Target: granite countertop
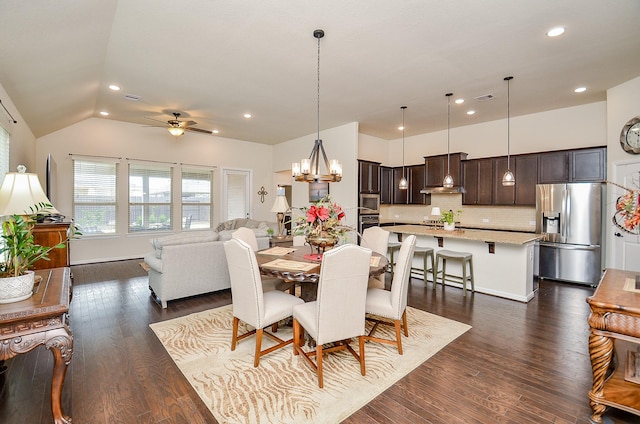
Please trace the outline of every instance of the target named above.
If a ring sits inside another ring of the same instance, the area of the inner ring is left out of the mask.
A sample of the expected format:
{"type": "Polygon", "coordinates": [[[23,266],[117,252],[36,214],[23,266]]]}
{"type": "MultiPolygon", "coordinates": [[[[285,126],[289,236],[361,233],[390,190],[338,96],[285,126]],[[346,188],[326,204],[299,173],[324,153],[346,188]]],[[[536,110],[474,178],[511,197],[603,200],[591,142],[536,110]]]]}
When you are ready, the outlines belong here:
{"type": "Polygon", "coordinates": [[[452,238],[477,241],[521,245],[541,239],[543,235],[525,232],[503,231],[467,229],[457,229],[453,231],[449,231],[420,225],[398,225],[394,226],[383,227],[385,230],[396,233],[405,234],[411,234],[419,236],[429,236],[447,238],[452,238]]]}
{"type": "MultiPolygon", "coordinates": [[[[482,224],[478,223],[472,224],[456,222],[456,228],[485,230],[502,231],[511,231],[534,234],[536,230],[531,227],[500,227],[493,224],[482,224]]],[[[424,220],[420,221],[416,220],[398,219],[387,219],[380,219],[378,224],[385,225],[383,224],[406,225],[414,225],[429,226],[424,220]]]]}

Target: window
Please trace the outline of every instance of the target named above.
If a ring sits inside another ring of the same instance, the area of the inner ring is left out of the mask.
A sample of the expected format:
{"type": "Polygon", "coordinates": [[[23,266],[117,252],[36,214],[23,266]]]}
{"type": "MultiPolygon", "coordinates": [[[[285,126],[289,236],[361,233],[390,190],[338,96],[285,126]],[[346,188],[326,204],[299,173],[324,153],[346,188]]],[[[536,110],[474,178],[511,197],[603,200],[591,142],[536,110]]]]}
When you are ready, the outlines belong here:
{"type": "Polygon", "coordinates": [[[172,207],[172,168],[168,166],[131,163],[129,167],[129,232],[150,231],[165,231],[171,229],[172,207]]]}
{"type": "Polygon", "coordinates": [[[7,130],[0,126],[0,185],[4,177],[7,172],[9,172],[9,134],[7,130]]]}
{"type": "Polygon", "coordinates": [[[112,234],[116,232],[117,224],[116,204],[117,192],[117,163],[109,162],[73,159],[73,206],[75,221],[80,227],[84,236],[106,234],[112,234]]]}
{"type": "Polygon", "coordinates": [[[211,202],[212,182],[212,171],[206,170],[187,169],[182,168],[182,230],[199,229],[211,229],[211,216],[212,206],[211,202]]]}

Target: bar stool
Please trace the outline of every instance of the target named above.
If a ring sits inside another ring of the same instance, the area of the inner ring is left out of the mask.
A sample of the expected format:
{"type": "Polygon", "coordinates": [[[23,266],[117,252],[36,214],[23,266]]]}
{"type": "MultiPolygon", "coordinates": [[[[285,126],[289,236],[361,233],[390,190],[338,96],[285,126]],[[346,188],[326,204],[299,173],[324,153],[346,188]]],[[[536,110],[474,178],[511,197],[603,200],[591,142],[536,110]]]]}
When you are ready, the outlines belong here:
{"type": "MultiPolygon", "coordinates": [[[[435,278],[436,279],[434,256],[434,248],[416,246],[414,250],[414,256],[423,256],[423,268],[421,269],[413,267],[411,269],[412,272],[422,273],[425,286],[427,285],[427,273],[431,270],[433,277],[434,290],[436,286],[435,278]],[[428,261],[429,257],[431,262],[431,268],[428,267],[428,261]]],[[[396,251],[400,250],[401,243],[392,242],[388,244],[388,252],[390,256],[389,266],[390,266],[391,279],[393,279],[395,261],[394,257],[396,251]]]]}
{"type": "Polygon", "coordinates": [[[443,249],[437,252],[436,257],[434,276],[434,287],[437,282],[438,273],[442,275],[442,283],[444,288],[445,280],[455,282],[459,282],[462,284],[463,292],[463,296],[466,296],[467,286],[468,280],[471,284],[471,291],[475,292],[474,281],[472,254],[468,252],[462,252],[443,249]],[[446,266],[447,260],[460,262],[462,267],[462,276],[446,273],[446,266]],[[442,258],[442,270],[439,270],[440,260],[442,258]],[[469,267],[469,275],[467,275],[467,263],[469,267]]]}

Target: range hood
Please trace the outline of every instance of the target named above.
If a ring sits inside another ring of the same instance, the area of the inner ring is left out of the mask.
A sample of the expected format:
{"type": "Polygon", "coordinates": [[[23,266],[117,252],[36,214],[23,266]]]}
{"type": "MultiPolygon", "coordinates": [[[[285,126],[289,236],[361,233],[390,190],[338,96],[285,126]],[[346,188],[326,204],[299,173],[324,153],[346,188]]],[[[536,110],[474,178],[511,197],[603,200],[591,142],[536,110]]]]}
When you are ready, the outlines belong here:
{"type": "Polygon", "coordinates": [[[422,194],[450,194],[467,193],[463,186],[456,186],[448,188],[446,187],[439,186],[437,187],[426,187],[419,191],[422,194]]]}

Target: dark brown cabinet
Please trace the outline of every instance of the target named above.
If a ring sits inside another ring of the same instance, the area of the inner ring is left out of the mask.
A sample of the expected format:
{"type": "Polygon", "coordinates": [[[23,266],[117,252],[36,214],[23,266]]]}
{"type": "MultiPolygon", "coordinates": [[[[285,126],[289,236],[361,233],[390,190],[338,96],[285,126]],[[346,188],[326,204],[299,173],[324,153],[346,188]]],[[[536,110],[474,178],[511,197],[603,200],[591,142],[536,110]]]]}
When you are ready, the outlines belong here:
{"type": "MultiPolygon", "coordinates": [[[[33,235],[35,244],[48,247],[54,246],[67,239],[67,233],[70,223],[45,223],[41,224],[36,224],[33,230],[33,235]]],[[[52,249],[48,254],[49,260],[39,260],[34,263],[34,270],[64,267],[70,267],[69,244],[67,241],[65,247],[52,249]]]]}
{"type": "Polygon", "coordinates": [[[528,154],[526,155],[519,155],[512,158],[512,162],[515,158],[515,177],[516,181],[515,188],[515,205],[522,206],[536,206],[536,186],[538,178],[538,154],[528,154]]]}
{"type": "MultiPolygon", "coordinates": [[[[508,160],[506,156],[504,157],[499,157],[493,158],[493,176],[492,181],[493,205],[515,205],[515,186],[502,186],[502,177],[509,167],[508,166],[508,160]]],[[[510,167],[515,177],[516,170],[515,161],[511,160],[510,167]]],[[[516,177],[516,186],[517,184],[517,175],[516,177]]]]}
{"type": "Polygon", "coordinates": [[[425,165],[414,165],[412,166],[408,166],[407,169],[409,177],[408,202],[410,204],[420,204],[422,205],[427,204],[427,194],[421,194],[420,192],[425,186],[425,165]]]}
{"type": "Polygon", "coordinates": [[[380,169],[380,204],[393,204],[393,168],[389,167],[381,166],[380,169]]]}
{"type": "Polygon", "coordinates": [[[368,161],[358,160],[359,180],[359,193],[380,193],[380,172],[379,174],[380,163],[368,161]]]}
{"type": "Polygon", "coordinates": [[[426,187],[441,187],[448,169],[454,180],[454,184],[457,186],[461,185],[462,177],[462,171],[461,162],[467,158],[467,153],[451,153],[449,159],[447,154],[441,155],[425,157],[426,173],[426,187]]]}
{"type": "Polygon", "coordinates": [[[400,180],[403,176],[403,171],[406,178],[408,179],[407,172],[406,168],[400,167],[393,168],[393,181],[392,185],[393,193],[393,204],[408,204],[408,190],[401,190],[398,188],[400,180]]]}
{"type": "Polygon", "coordinates": [[[596,148],[591,148],[540,153],[538,156],[538,183],[558,183],[581,182],[598,182],[606,180],[606,147],[598,147],[596,148]]]}
{"type": "Polygon", "coordinates": [[[465,191],[462,196],[462,204],[467,205],[493,205],[493,158],[478,159],[462,161],[463,186],[465,191]]]}

